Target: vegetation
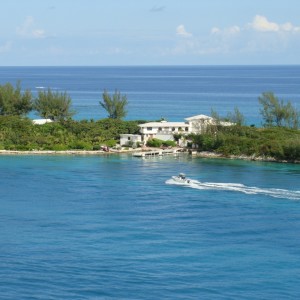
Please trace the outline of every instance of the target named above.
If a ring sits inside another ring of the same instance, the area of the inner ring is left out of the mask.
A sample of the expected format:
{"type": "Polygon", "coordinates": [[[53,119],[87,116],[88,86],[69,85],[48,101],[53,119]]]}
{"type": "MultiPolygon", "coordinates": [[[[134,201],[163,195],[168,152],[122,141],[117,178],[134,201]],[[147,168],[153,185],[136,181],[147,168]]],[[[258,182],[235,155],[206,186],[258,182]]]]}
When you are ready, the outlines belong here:
{"type": "Polygon", "coordinates": [[[33,125],[32,121],[26,118],[22,118],[15,116],[2,116],[0,119],[0,149],[13,150],[68,150],[72,149],[95,150],[99,150],[102,144],[110,147],[114,146],[119,140],[121,133],[129,133],[136,134],[139,130],[138,123],[134,121],[126,121],[107,119],[100,120],[95,122],[86,120],[80,121],[68,120],[60,122],[49,123],[42,125],[33,125]]]}
{"type": "Polygon", "coordinates": [[[282,127],[286,127],[290,128],[297,129],[299,125],[299,120],[300,116],[299,112],[295,109],[289,101],[285,104],[283,100],[279,100],[272,92],[267,92],[262,94],[259,98],[259,102],[262,106],[260,111],[264,120],[264,127],[271,127],[275,126],[282,127]]]}
{"type": "Polygon", "coordinates": [[[216,111],[212,111],[212,117],[217,120],[216,124],[207,126],[205,133],[199,134],[191,134],[189,138],[199,151],[212,151],[227,156],[233,155],[236,156],[244,156],[270,158],[278,160],[296,161],[300,161],[300,131],[298,130],[299,120],[299,112],[294,108],[290,102],[285,103],[283,100],[279,100],[273,93],[263,93],[259,98],[259,102],[262,106],[260,111],[264,120],[264,128],[258,128],[245,126],[245,120],[243,116],[236,107],[234,112],[227,115],[227,118],[221,118],[216,111]],[[234,126],[221,126],[221,121],[229,121],[235,124],[234,126]]]}
{"type": "Polygon", "coordinates": [[[14,88],[9,82],[4,85],[0,85],[0,115],[6,116],[10,115],[21,116],[25,115],[32,110],[32,96],[30,91],[28,90],[22,93],[21,90],[21,85],[19,81],[14,88]]]}
{"type": "Polygon", "coordinates": [[[153,138],[147,141],[147,146],[152,147],[174,147],[176,146],[176,142],[174,141],[169,140],[165,141],[159,139],[153,138]]]}
{"type": "Polygon", "coordinates": [[[227,114],[227,120],[232,123],[236,124],[237,126],[241,126],[245,125],[245,118],[243,114],[241,113],[237,107],[235,107],[233,113],[231,113],[231,112],[227,114]]]}
{"type": "Polygon", "coordinates": [[[109,113],[108,117],[114,119],[120,119],[124,118],[127,114],[126,107],[128,103],[126,95],[121,95],[121,93],[120,92],[116,90],[114,94],[112,96],[105,90],[102,95],[103,101],[104,102],[99,102],[102,107],[109,113]]]}
{"type": "MultiPolygon", "coordinates": [[[[109,112],[109,118],[96,121],[92,120],[75,121],[71,119],[74,113],[71,109],[71,98],[65,93],[55,93],[50,90],[40,92],[35,100],[28,89],[23,93],[19,81],[14,88],[10,83],[0,86],[0,149],[13,150],[67,150],[72,149],[99,150],[103,144],[112,148],[119,140],[121,134],[136,134],[140,131],[138,125],[146,121],[121,121],[126,115],[127,98],[116,91],[111,97],[105,90],[103,94],[103,101],[99,104],[109,112]],[[56,122],[41,125],[34,125],[30,119],[26,118],[26,114],[34,109],[43,117],[52,119],[56,122]]],[[[300,161],[300,131],[298,130],[300,113],[291,104],[278,99],[274,94],[269,92],[261,95],[258,100],[261,105],[261,112],[264,122],[264,128],[258,128],[245,126],[245,118],[237,108],[225,118],[221,118],[216,111],[212,111],[212,117],[217,120],[214,124],[206,126],[205,131],[200,134],[192,134],[187,137],[200,151],[211,151],[219,153],[225,156],[235,155],[236,156],[269,157],[277,160],[300,161]],[[230,126],[221,126],[222,121],[230,121],[236,125],[230,126]]],[[[153,147],[164,147],[175,146],[183,134],[174,134],[175,141],[163,141],[155,138],[148,141],[147,145],[153,147]]]]}
{"type": "Polygon", "coordinates": [[[279,160],[296,161],[300,161],[300,134],[299,130],[280,127],[264,128],[258,128],[242,126],[237,126],[221,127],[221,125],[215,133],[210,132],[199,135],[190,135],[189,138],[199,151],[212,151],[227,156],[233,155],[238,156],[243,156],[243,155],[255,157],[273,158],[279,160]]]}
{"type": "Polygon", "coordinates": [[[34,101],[33,108],[38,112],[40,116],[44,118],[48,118],[54,121],[60,121],[71,118],[75,112],[71,110],[71,102],[72,104],[71,98],[65,91],[64,93],[58,92],[52,92],[50,88],[46,91],[39,91],[38,96],[34,101]]]}
{"type": "Polygon", "coordinates": [[[13,150],[63,150],[76,149],[95,150],[100,149],[102,144],[110,147],[114,146],[119,140],[120,134],[125,133],[135,134],[139,132],[138,124],[145,121],[123,121],[121,120],[126,114],[125,108],[127,104],[127,98],[116,91],[112,98],[106,91],[103,94],[104,101],[101,105],[107,108],[110,118],[97,121],[89,120],[76,121],[71,119],[75,112],[71,110],[71,97],[66,93],[54,92],[50,89],[39,92],[37,97],[33,99],[30,91],[28,89],[22,94],[20,82],[18,82],[15,88],[8,83],[0,87],[0,149],[13,150]],[[35,125],[26,116],[31,110],[36,110],[41,117],[50,119],[56,122],[41,125],[35,125]]]}

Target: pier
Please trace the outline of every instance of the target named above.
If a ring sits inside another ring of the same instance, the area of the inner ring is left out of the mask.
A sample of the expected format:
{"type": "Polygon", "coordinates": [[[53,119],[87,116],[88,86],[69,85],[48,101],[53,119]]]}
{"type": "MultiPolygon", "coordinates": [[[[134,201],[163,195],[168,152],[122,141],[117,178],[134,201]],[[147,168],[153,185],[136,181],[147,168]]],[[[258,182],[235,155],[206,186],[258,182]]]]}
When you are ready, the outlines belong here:
{"type": "Polygon", "coordinates": [[[183,151],[180,149],[160,149],[158,150],[154,150],[146,151],[136,152],[132,154],[135,157],[141,157],[141,158],[157,156],[174,155],[175,155],[183,151]]]}

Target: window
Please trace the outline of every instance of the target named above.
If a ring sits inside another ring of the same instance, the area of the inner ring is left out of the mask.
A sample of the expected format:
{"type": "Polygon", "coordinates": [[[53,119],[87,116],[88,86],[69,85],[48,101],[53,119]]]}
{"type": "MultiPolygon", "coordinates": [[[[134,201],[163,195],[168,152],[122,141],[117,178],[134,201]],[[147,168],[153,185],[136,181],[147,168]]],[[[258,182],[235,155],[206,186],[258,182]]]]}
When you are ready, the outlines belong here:
{"type": "Polygon", "coordinates": [[[148,132],[149,131],[152,131],[152,127],[147,127],[148,132]]]}
{"type": "Polygon", "coordinates": [[[175,131],[175,127],[172,127],[172,131],[175,131]]]}
{"type": "Polygon", "coordinates": [[[188,132],[189,128],[187,127],[185,127],[185,131],[188,132]]]}
{"type": "Polygon", "coordinates": [[[128,137],[128,141],[132,140],[130,139],[132,138],[128,137]]]}
{"type": "Polygon", "coordinates": [[[162,131],[162,127],[160,127],[159,126],[158,131],[162,131]]]}

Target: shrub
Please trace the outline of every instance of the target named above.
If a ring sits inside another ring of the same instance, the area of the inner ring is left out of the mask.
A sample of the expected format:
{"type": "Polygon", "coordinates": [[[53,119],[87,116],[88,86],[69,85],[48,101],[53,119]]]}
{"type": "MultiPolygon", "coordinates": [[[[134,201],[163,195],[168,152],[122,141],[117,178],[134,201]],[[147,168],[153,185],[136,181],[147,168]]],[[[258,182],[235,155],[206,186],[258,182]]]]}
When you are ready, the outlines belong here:
{"type": "Polygon", "coordinates": [[[53,145],[49,146],[47,150],[60,151],[69,150],[69,147],[67,145],[59,144],[55,144],[57,145],[53,145]]]}
{"type": "Polygon", "coordinates": [[[287,145],[283,146],[283,154],[282,158],[291,161],[296,161],[294,160],[300,161],[300,142],[298,141],[290,141],[287,145]]]}
{"type": "Polygon", "coordinates": [[[147,141],[147,146],[152,147],[161,147],[163,142],[162,140],[154,138],[150,139],[147,141]]]}
{"type": "Polygon", "coordinates": [[[163,146],[168,147],[175,147],[176,146],[176,142],[175,141],[167,140],[168,141],[163,141],[162,144],[163,146]]]}
{"type": "Polygon", "coordinates": [[[72,149],[87,150],[92,150],[93,148],[91,144],[87,142],[78,140],[69,145],[72,149]]]}
{"type": "Polygon", "coordinates": [[[117,142],[117,141],[112,139],[110,140],[105,141],[105,145],[108,147],[112,148],[112,147],[116,146],[117,142]]]}

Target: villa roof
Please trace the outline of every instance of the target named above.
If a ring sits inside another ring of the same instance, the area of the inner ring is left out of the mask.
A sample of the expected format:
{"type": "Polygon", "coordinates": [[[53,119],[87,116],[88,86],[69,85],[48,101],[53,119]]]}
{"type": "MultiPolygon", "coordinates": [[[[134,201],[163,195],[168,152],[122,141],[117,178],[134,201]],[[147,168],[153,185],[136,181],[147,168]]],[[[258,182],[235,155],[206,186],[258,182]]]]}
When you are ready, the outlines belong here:
{"type": "Polygon", "coordinates": [[[36,119],[32,120],[33,124],[38,125],[42,125],[44,124],[54,122],[50,119],[36,119]]]}
{"type": "Polygon", "coordinates": [[[189,125],[184,122],[151,122],[147,123],[141,124],[138,126],[142,128],[149,127],[184,127],[189,125]]]}
{"type": "Polygon", "coordinates": [[[184,119],[187,121],[192,121],[201,119],[205,119],[207,120],[212,119],[212,117],[205,115],[202,114],[194,116],[187,118],[184,119]]]}

